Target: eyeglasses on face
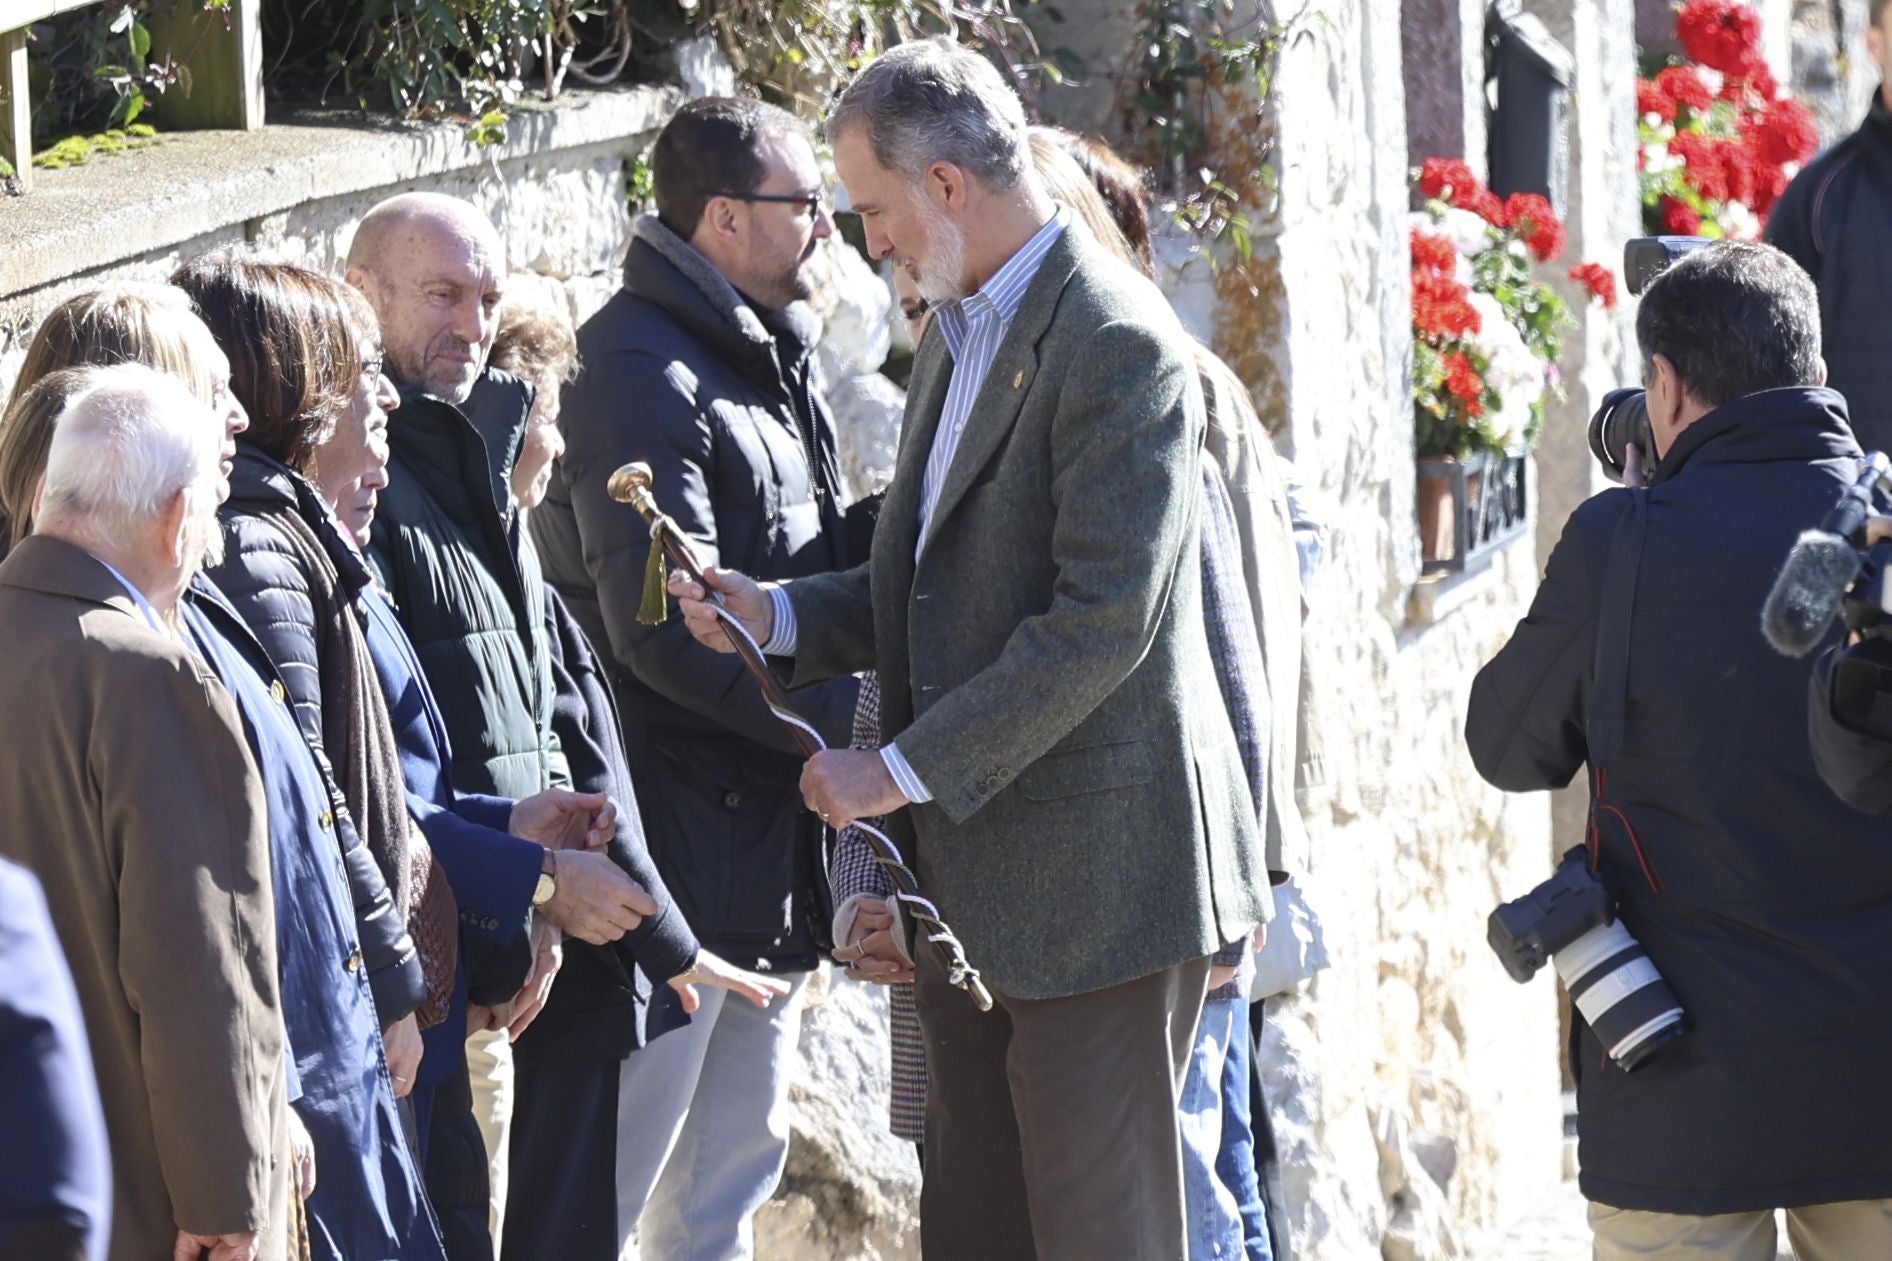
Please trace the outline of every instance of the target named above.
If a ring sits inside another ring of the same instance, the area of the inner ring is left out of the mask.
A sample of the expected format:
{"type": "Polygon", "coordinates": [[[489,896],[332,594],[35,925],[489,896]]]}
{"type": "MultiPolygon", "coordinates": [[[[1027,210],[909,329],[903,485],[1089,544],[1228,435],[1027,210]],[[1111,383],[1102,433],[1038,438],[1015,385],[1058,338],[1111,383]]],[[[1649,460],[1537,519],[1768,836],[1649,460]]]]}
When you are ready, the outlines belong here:
{"type": "Polygon", "coordinates": [[[827,202],[824,192],[818,190],[810,192],[778,194],[723,192],[711,192],[710,196],[748,202],[799,205],[808,217],[816,219],[827,202]]]}

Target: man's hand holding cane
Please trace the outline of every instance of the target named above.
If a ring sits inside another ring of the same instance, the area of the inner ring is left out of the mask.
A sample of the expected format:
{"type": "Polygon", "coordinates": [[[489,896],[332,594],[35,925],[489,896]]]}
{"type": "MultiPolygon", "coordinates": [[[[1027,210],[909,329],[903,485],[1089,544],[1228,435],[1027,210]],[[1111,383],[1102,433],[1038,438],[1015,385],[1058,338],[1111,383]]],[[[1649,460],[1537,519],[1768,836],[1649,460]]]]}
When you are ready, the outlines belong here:
{"type": "MultiPolygon", "coordinates": [[[[633,462],[618,468],[608,480],[611,498],[634,507],[650,525],[653,546],[646,575],[645,602],[638,619],[654,626],[668,615],[666,595],[677,598],[691,635],[717,652],[736,652],[761,687],[771,711],[794,730],[796,741],[808,759],[801,783],[806,802],[830,827],[858,826],[873,855],[892,881],[899,913],[915,921],[914,933],[940,950],[950,984],[963,990],[981,1011],[990,1011],[994,998],[935,905],[919,891],[917,879],[891,839],[862,819],[888,813],[908,804],[877,751],[829,750],[819,734],[801,717],[762,657],[776,632],[773,596],[745,575],[703,566],[673,522],[661,512],[649,491],[649,466],[633,462]],[[674,576],[664,577],[666,557],[679,568],[674,576]]],[[[868,957],[911,965],[893,941],[902,931],[897,919],[877,937],[864,936],[842,948],[855,954],[851,959],[836,951],[842,962],[860,966],[868,957]]]]}
{"type": "MultiPolygon", "coordinates": [[[[807,806],[837,831],[860,819],[881,816],[910,804],[891,776],[881,756],[875,750],[831,749],[814,753],[805,764],[800,784],[807,806]]],[[[774,606],[767,592],[753,580],[737,572],[706,568],[704,575],[711,589],[722,596],[724,608],[740,622],[757,644],[766,645],[774,633],[774,606]]],[[[737,651],[703,586],[679,570],[671,575],[667,589],[677,600],[688,629],[699,642],[721,653],[737,651]]]]}

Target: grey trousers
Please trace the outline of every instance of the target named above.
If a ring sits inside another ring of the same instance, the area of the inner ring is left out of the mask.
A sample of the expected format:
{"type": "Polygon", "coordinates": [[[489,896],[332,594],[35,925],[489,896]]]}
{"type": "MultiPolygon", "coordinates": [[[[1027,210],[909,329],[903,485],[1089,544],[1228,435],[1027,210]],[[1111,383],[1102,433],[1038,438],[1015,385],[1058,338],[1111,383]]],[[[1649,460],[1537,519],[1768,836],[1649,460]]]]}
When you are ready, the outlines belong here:
{"type": "Polygon", "coordinates": [[[771,1197],[784,1168],[789,1138],[788,1085],[797,1044],[807,976],[797,973],[791,993],[762,1010],[726,991],[699,985],[702,1005],[686,1027],[667,1032],[625,1058],[619,1073],[617,1170],[618,1220],[621,1255],[646,1261],[746,1261],[754,1255],[753,1214],[771,1197]],[[635,1226],[637,1249],[626,1247],[635,1226]]]}
{"type": "MultiPolygon", "coordinates": [[[[1588,1210],[1598,1261],[1776,1261],[1778,1242],[1774,1211],[1700,1216],[1633,1211],[1592,1203],[1588,1210]]],[[[1788,1234],[1797,1261],[1867,1261],[1872,1258],[1892,1258],[1892,1199],[1830,1203],[1786,1210],[1788,1234]]]]}
{"type": "Polygon", "coordinates": [[[1204,999],[1209,965],[1206,956],[1106,989],[1068,997],[1030,1001],[995,992],[996,1006],[984,1014],[948,983],[933,951],[921,947],[915,984],[929,1077],[921,1216],[922,1253],[930,1260],[1085,1261],[1109,1257],[1180,1261],[1186,1250],[1178,1101],[1204,999]]]}

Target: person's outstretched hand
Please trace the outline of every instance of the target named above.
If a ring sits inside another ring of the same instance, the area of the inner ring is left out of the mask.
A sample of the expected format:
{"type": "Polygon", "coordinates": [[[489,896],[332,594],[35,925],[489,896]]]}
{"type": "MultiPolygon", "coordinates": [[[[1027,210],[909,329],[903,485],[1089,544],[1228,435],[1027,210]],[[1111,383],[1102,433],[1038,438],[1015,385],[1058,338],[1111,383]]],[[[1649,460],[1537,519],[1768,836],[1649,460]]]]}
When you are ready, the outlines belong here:
{"type": "Polygon", "coordinates": [[[685,1013],[695,1013],[702,1003],[695,986],[705,985],[726,990],[746,999],[757,1007],[766,1008],[774,998],[785,996],[792,987],[788,981],[751,972],[734,966],[706,950],[699,950],[695,964],[689,970],[670,979],[669,984],[679,994],[685,1013]]]}
{"type": "Polygon", "coordinates": [[[509,818],[508,832],[552,849],[581,849],[602,850],[616,834],[617,807],[606,794],[551,788],[515,802],[509,818]]]}

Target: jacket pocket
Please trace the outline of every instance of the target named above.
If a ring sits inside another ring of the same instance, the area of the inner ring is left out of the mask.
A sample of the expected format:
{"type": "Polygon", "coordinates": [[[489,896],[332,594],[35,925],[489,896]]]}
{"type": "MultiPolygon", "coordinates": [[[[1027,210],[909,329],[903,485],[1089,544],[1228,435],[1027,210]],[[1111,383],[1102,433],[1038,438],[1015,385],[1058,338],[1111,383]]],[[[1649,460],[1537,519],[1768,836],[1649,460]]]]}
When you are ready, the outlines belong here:
{"type": "Polygon", "coordinates": [[[1048,801],[1117,788],[1134,787],[1149,783],[1154,777],[1153,758],[1143,740],[1130,740],[1049,753],[1031,764],[1018,778],[1019,791],[1032,801],[1048,801]]]}

